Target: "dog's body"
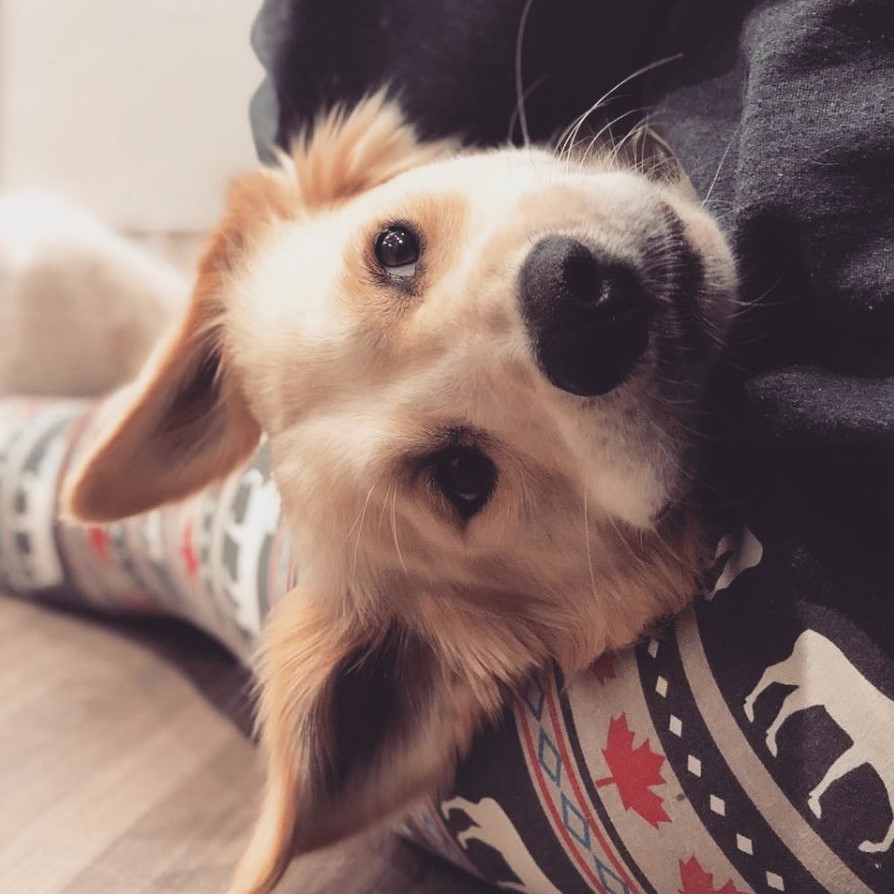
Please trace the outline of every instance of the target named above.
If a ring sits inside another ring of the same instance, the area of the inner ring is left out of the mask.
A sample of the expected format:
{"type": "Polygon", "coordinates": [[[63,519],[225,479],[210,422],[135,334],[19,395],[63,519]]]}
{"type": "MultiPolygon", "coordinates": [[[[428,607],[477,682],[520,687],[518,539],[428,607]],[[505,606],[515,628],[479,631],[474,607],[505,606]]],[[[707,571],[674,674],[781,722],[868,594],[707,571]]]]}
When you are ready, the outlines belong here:
{"type": "Polygon", "coordinates": [[[579,158],[526,148],[464,154],[445,144],[419,144],[395,106],[377,94],[353,110],[322,117],[278,169],[257,172],[235,185],[225,218],[202,261],[191,307],[127,394],[128,406],[73,475],[67,493],[68,512],[81,519],[108,521],[182,497],[221,477],[249,456],[264,433],[302,576],[300,587],[277,607],[266,631],[259,667],[262,727],[270,755],[270,777],[260,823],[232,888],[233,894],[270,890],[290,853],[319,847],[397,812],[442,786],[478,726],[498,712],[506,692],[551,658],[571,675],[603,651],[628,645],[654,620],[677,610],[693,596],[706,545],[689,500],[703,382],[731,317],[735,279],[727,243],[677,171],[655,175],[604,156],[579,158]]]}

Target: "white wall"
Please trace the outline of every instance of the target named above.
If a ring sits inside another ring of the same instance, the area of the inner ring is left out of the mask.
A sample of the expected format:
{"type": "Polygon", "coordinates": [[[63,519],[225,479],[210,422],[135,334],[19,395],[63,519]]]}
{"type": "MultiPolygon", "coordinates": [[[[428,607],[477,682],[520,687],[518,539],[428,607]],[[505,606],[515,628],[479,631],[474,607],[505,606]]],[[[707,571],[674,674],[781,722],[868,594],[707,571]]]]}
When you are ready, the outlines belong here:
{"type": "Polygon", "coordinates": [[[248,122],[248,103],[263,74],[249,47],[250,26],[262,0],[0,0],[0,189],[38,188],[60,193],[89,207],[111,224],[125,229],[169,231],[203,229],[214,223],[226,184],[235,173],[257,164],[248,122]]]}

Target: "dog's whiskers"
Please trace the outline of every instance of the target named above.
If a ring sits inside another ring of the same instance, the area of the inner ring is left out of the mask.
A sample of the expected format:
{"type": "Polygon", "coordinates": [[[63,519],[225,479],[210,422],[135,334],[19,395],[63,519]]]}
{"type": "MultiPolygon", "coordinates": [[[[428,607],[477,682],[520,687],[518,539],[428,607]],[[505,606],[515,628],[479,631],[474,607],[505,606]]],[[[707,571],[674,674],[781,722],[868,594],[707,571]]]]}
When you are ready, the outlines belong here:
{"type": "MultiPolygon", "coordinates": [[[[613,149],[609,156],[609,161],[613,166],[617,164],[620,154],[624,149],[627,143],[638,135],[643,129],[648,127],[650,116],[646,115],[639,124],[630,129],[626,135],[616,144],[612,139],[613,145],[613,149]]],[[[647,176],[652,174],[654,170],[646,171],[646,158],[639,160],[634,159],[634,169],[647,176]]]]}
{"type": "MultiPolygon", "coordinates": [[[[641,107],[640,108],[632,109],[625,112],[603,125],[595,135],[589,139],[587,147],[580,160],[580,164],[586,164],[594,150],[603,139],[606,136],[612,140],[613,146],[612,130],[618,123],[629,116],[639,114],[645,110],[641,107]]],[[[578,142],[568,147],[567,152],[569,156],[575,152],[578,142]]],[[[644,126],[648,120],[647,114],[639,126],[644,126]]]]}
{"type": "Polygon", "coordinates": [[[549,78],[549,74],[543,74],[530,84],[525,90],[523,95],[520,100],[520,105],[517,104],[510,117],[509,126],[507,132],[507,141],[511,143],[513,140],[513,135],[519,120],[519,109],[535,91],[540,86],[549,78]]]}
{"type": "MultiPolygon", "coordinates": [[[[573,147],[576,143],[580,131],[589,116],[597,111],[600,107],[598,104],[591,107],[571,123],[565,130],[561,132],[556,142],[556,148],[557,156],[567,162],[573,147]]],[[[599,103],[606,104],[606,100],[601,99],[599,103]]]]}
{"type": "Polygon", "coordinates": [[[622,545],[636,565],[642,568],[648,568],[649,564],[642,554],[642,532],[637,532],[640,539],[640,551],[635,550],[630,541],[630,533],[625,534],[620,528],[617,520],[612,514],[607,514],[607,518],[617,537],[617,541],[622,545]]]}
{"type": "Polygon", "coordinates": [[[734,142],[739,132],[735,129],[728,142],[725,150],[721,158],[708,190],[701,202],[702,207],[707,207],[707,204],[719,179],[722,170],[734,142]]]}
{"type": "Polygon", "coordinates": [[[589,531],[588,508],[588,494],[586,480],[584,483],[583,504],[585,545],[591,586],[591,591],[594,598],[598,598],[598,593],[593,566],[589,531]]]}
{"type": "Polygon", "coordinates": [[[362,524],[362,518],[365,512],[373,492],[376,486],[375,482],[368,492],[365,501],[353,523],[345,535],[345,544],[347,543],[358,524],[362,524]]]}
{"type": "Polygon", "coordinates": [[[603,107],[618,90],[633,80],[664,65],[682,58],[682,52],[671,56],[658,60],[640,68],[623,79],[603,95],[568,127],[560,136],[558,144],[558,153],[560,158],[566,155],[568,146],[573,145],[577,138],[581,129],[588,118],[603,107]]]}
{"type": "Polygon", "coordinates": [[[393,539],[398,558],[405,575],[410,577],[402,554],[397,531],[396,516],[396,491],[392,487],[391,492],[391,524],[393,539]]]}
{"type": "Polygon", "coordinates": [[[387,510],[389,496],[390,496],[392,488],[389,488],[385,495],[385,499],[383,500],[377,527],[377,533],[381,533],[382,524],[387,510]]]}
{"type": "Polygon", "coordinates": [[[362,536],[363,524],[368,507],[373,493],[379,483],[376,480],[370,488],[357,518],[348,533],[348,538],[355,527],[357,531],[354,546],[352,568],[352,573],[356,578],[356,569],[360,543],[362,536]]]}
{"type": "MultiPolygon", "coordinates": [[[[523,87],[522,63],[524,36],[529,14],[533,5],[534,0],[526,0],[520,19],[515,51],[515,82],[517,101],[516,109],[510,124],[509,137],[511,141],[515,125],[516,115],[521,131],[525,147],[530,144],[530,136],[528,128],[525,104],[526,93],[523,87]]],[[[543,79],[542,78],[529,89],[533,90],[543,79]]]]}

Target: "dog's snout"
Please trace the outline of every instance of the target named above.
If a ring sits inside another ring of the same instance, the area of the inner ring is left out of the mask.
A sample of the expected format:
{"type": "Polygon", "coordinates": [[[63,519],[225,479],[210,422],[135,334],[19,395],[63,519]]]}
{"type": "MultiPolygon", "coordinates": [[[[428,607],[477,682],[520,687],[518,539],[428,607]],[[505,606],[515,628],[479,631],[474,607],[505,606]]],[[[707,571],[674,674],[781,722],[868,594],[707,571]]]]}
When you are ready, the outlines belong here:
{"type": "Polygon", "coordinates": [[[520,273],[519,296],[523,318],[540,367],[550,381],[563,390],[580,396],[594,396],[608,392],[626,379],[648,344],[648,323],[654,305],[636,273],[629,265],[608,257],[602,257],[581,241],[565,236],[549,236],[537,243],[526,258],[520,273]]]}

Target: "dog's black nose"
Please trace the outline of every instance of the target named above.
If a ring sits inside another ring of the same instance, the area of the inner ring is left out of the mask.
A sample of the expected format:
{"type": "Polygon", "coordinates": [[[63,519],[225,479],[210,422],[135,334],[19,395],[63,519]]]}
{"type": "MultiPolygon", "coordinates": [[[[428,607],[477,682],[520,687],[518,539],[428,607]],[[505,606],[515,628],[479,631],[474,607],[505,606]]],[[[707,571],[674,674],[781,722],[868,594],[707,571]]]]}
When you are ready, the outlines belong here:
{"type": "Polygon", "coordinates": [[[607,393],[625,380],[648,344],[648,323],[654,306],[634,270],[619,261],[598,257],[588,246],[572,238],[551,235],[536,244],[522,266],[519,284],[522,314],[541,369],[554,385],[575,395],[592,396],[607,393]]]}

